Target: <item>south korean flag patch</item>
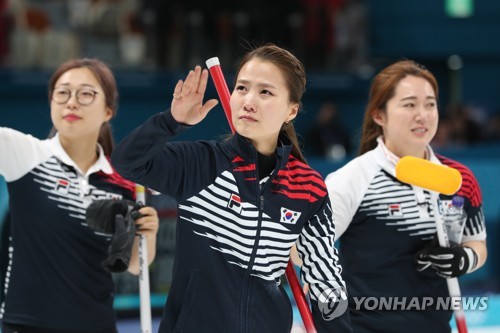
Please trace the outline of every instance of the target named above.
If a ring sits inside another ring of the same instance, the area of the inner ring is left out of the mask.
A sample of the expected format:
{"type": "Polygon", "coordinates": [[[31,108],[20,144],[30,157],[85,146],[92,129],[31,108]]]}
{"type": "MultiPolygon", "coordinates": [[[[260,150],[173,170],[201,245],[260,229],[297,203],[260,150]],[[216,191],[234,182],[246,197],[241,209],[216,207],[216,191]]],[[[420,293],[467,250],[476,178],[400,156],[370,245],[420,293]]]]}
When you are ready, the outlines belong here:
{"type": "Polygon", "coordinates": [[[300,218],[301,214],[300,212],[293,211],[289,209],[282,207],[281,208],[281,215],[280,222],[290,224],[295,224],[298,220],[300,218]]]}

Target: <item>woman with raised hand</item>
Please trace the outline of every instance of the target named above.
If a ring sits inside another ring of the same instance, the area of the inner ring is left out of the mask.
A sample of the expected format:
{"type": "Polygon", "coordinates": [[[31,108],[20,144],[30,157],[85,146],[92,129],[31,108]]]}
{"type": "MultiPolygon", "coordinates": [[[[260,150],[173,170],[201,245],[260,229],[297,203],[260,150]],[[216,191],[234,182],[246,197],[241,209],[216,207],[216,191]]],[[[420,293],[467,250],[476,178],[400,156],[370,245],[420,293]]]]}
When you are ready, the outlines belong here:
{"type": "Polygon", "coordinates": [[[333,242],[334,229],[327,191],[321,176],[306,164],[298,145],[293,122],[301,107],[301,99],[306,83],[304,68],[298,59],[288,51],[274,45],[266,45],[247,52],[237,68],[235,86],[230,99],[232,119],[236,132],[230,139],[223,141],[171,141],[174,137],[189,127],[199,124],[216,104],[216,100],[203,101],[209,72],[197,66],[175,86],[171,108],[152,117],[126,137],[113,153],[112,160],[118,171],[127,179],[138,182],[175,198],[179,202],[175,261],[172,282],[159,332],[260,332],[289,333],[292,326],[292,315],[290,302],[280,282],[290,257],[290,250],[295,243],[303,260],[302,279],[310,285],[313,316],[318,332],[351,332],[344,285],[333,242]]]}
{"type": "MultiPolygon", "coordinates": [[[[103,262],[107,261],[114,235],[98,232],[88,226],[85,219],[86,209],[93,201],[103,199],[133,199],[135,186],[118,175],[109,162],[113,144],[109,122],[116,113],[117,99],[117,90],[114,76],[106,64],[95,59],[77,59],[65,62],[55,71],[50,80],[48,89],[54,137],[46,140],[41,140],[13,129],[0,127],[0,156],[9,157],[0,159],[0,174],[5,178],[8,188],[11,223],[11,238],[9,262],[5,284],[5,299],[0,308],[3,333],[105,333],[116,332],[116,317],[113,309],[114,287],[111,273],[103,268],[103,262]]],[[[151,207],[143,207],[138,211],[141,217],[136,219],[137,232],[147,236],[150,256],[149,261],[153,261],[158,221],[156,210],[151,207]]],[[[127,270],[135,275],[139,273],[138,242],[136,238],[127,270]]]]}

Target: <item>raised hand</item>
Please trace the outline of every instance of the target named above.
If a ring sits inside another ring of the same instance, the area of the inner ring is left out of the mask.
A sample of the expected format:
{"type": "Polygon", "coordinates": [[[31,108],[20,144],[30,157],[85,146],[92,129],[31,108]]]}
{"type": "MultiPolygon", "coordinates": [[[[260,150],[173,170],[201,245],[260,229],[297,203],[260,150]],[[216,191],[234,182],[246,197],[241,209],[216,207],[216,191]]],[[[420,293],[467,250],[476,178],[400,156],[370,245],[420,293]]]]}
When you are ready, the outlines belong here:
{"type": "Polygon", "coordinates": [[[172,115],[177,122],[188,125],[194,125],[202,121],[206,116],[210,110],[218,104],[218,102],[215,98],[207,101],[203,104],[203,100],[208,78],[208,70],[202,70],[200,66],[196,66],[194,70],[190,70],[185,80],[179,80],[175,87],[171,107],[171,111],[172,115]]]}

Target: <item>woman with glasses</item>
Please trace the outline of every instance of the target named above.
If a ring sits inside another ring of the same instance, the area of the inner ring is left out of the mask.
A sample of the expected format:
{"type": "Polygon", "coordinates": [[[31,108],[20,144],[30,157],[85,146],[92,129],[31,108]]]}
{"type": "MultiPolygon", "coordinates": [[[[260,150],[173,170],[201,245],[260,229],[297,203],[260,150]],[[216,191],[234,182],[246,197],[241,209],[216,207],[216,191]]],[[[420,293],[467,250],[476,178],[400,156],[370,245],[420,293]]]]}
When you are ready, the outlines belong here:
{"type": "MultiPolygon", "coordinates": [[[[51,139],[41,140],[9,128],[0,128],[0,156],[9,157],[0,159],[0,174],[7,180],[11,221],[11,238],[7,276],[5,280],[5,299],[0,308],[3,333],[17,332],[22,333],[105,333],[116,332],[116,320],[113,308],[114,285],[111,274],[101,265],[108,257],[108,250],[112,241],[112,235],[95,232],[85,222],[86,209],[93,200],[108,199],[134,199],[134,184],[118,176],[108,160],[114,146],[109,123],[116,113],[117,89],[113,74],[105,64],[95,59],[77,59],[63,63],[51,77],[48,88],[52,122],[54,126],[51,139]]],[[[141,216],[135,220],[138,232],[147,236],[150,263],[154,258],[158,219],[156,211],[150,207],[144,207],[139,210],[141,216]]],[[[140,272],[136,237],[127,271],[135,274],[140,272]]]]}

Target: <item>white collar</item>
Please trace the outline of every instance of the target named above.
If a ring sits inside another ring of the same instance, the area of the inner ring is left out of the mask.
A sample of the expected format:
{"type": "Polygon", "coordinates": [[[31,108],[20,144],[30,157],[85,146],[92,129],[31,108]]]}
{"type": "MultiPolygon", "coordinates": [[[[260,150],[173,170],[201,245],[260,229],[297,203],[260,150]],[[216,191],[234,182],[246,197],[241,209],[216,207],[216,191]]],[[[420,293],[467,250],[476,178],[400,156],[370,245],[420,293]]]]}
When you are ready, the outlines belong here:
{"type": "MultiPolygon", "coordinates": [[[[83,173],[76,164],[67,153],[61,145],[58,132],[54,137],[48,140],[50,149],[55,157],[63,163],[73,167],[77,170],[83,175],[83,173]]],[[[98,159],[89,169],[86,174],[87,175],[97,172],[101,171],[107,174],[112,174],[113,170],[109,162],[104,153],[102,146],[97,142],[98,155],[99,155],[98,159]]]]}
{"type": "MultiPolygon", "coordinates": [[[[394,162],[396,164],[399,160],[400,158],[390,151],[385,145],[382,134],[378,138],[377,136],[377,141],[378,145],[382,147],[386,156],[389,160],[394,162]]],[[[435,154],[431,146],[429,144],[426,148],[426,159],[433,162],[438,163],[440,163],[435,154]]]]}
{"type": "MultiPolygon", "coordinates": [[[[391,174],[395,176],[395,166],[401,158],[397,156],[386,147],[383,140],[383,136],[379,136],[377,139],[378,146],[375,148],[379,153],[375,156],[383,156],[383,159],[379,160],[380,165],[387,171],[391,173],[391,174]]],[[[442,164],[436,156],[429,144],[426,148],[426,156],[428,160],[434,163],[442,164]]]]}

